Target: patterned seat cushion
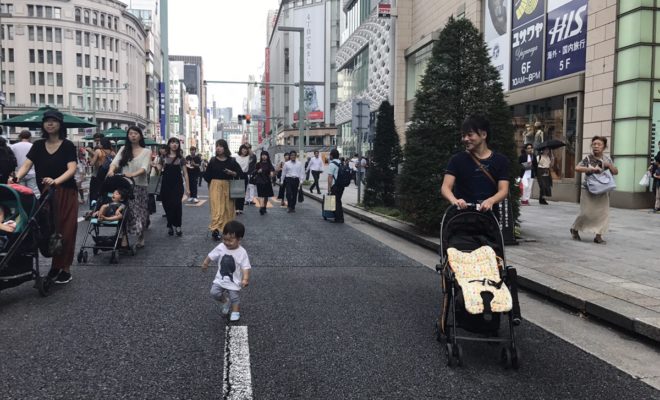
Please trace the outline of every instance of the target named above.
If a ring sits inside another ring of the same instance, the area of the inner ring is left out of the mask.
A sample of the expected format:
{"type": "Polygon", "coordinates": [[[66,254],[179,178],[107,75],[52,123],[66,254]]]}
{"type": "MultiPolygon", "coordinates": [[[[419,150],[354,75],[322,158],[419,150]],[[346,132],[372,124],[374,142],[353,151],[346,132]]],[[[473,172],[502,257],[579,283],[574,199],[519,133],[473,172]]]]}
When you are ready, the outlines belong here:
{"type": "Polygon", "coordinates": [[[449,266],[456,276],[456,280],[462,291],[466,309],[470,314],[481,314],[485,311],[481,293],[485,291],[493,294],[493,298],[490,303],[492,312],[506,312],[512,309],[512,298],[506,285],[501,282],[496,254],[490,246],[483,246],[471,252],[462,252],[451,247],[447,251],[449,266]]]}

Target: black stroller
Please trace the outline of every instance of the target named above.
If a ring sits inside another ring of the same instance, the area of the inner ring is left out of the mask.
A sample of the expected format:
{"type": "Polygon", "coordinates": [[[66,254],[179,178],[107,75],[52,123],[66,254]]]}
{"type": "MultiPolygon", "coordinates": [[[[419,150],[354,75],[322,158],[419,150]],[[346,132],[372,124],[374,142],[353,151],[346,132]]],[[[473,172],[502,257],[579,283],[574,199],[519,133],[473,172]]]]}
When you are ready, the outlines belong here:
{"type": "Polygon", "coordinates": [[[513,328],[521,322],[517,292],[517,279],[516,270],[506,264],[503,238],[497,217],[491,212],[480,212],[474,205],[462,211],[451,205],[446,211],[442,219],[440,237],[440,262],[435,269],[441,273],[443,294],[441,314],[436,324],[438,341],[445,343],[448,366],[463,365],[463,352],[459,341],[475,341],[503,343],[500,360],[506,368],[518,368],[520,363],[519,353],[513,328]],[[499,337],[500,319],[503,314],[507,319],[509,333],[504,337],[499,337]],[[457,332],[458,328],[473,334],[459,336],[457,332]]]}
{"type": "Polygon", "coordinates": [[[40,245],[48,241],[48,233],[41,232],[40,228],[45,228],[49,213],[46,209],[52,195],[52,191],[48,191],[37,201],[36,197],[29,188],[15,184],[8,185],[0,184],[0,203],[5,213],[3,224],[11,220],[15,222],[15,230],[11,233],[3,233],[0,255],[0,291],[6,289],[17,286],[25,282],[35,280],[34,286],[42,296],[47,296],[53,284],[52,280],[46,276],[41,277],[39,269],[39,253],[40,245]]]}
{"type": "MultiPolygon", "coordinates": [[[[84,239],[77,256],[78,263],[87,263],[89,255],[87,249],[91,249],[95,256],[101,251],[111,251],[110,264],[116,264],[119,260],[119,245],[122,237],[126,231],[125,217],[129,211],[128,204],[128,200],[133,198],[133,188],[134,184],[133,180],[122,175],[114,175],[111,177],[107,177],[103,182],[100,190],[98,199],[92,202],[92,208],[85,218],[89,220],[88,228],[84,239]],[[120,190],[124,192],[125,196],[122,202],[125,207],[122,213],[123,217],[117,221],[109,221],[101,220],[93,214],[98,212],[104,204],[109,204],[112,200],[112,195],[115,190],[120,190]],[[87,245],[90,237],[92,238],[93,244],[87,245]]],[[[135,255],[137,251],[135,245],[131,246],[129,242],[126,248],[121,248],[128,251],[131,255],[135,255]]]]}

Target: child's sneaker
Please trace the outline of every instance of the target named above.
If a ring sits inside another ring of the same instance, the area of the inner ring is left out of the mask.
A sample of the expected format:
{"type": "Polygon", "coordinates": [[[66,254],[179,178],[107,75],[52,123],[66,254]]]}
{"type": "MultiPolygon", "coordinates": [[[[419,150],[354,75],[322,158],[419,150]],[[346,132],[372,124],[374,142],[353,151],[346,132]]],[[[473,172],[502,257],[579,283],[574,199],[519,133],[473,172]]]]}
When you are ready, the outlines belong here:
{"type": "Polygon", "coordinates": [[[232,312],[230,318],[230,322],[235,322],[239,320],[240,318],[240,312],[232,312]]]}
{"type": "Polygon", "coordinates": [[[226,300],[222,305],[222,310],[221,308],[222,315],[223,315],[227,316],[225,315],[229,314],[230,308],[230,301],[226,300]]]}

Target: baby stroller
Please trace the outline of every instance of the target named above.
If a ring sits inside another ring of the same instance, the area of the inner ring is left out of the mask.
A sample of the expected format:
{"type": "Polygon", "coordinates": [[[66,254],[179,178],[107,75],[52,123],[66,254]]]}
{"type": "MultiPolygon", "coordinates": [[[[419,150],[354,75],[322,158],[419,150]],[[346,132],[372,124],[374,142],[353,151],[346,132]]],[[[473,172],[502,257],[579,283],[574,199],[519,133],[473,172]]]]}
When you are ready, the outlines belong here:
{"type": "MultiPolygon", "coordinates": [[[[92,202],[91,210],[85,217],[90,220],[85,237],[77,255],[77,259],[78,263],[86,263],[89,257],[87,249],[91,249],[95,256],[101,251],[111,251],[110,263],[114,264],[118,263],[120,249],[119,244],[123,235],[126,231],[125,218],[129,210],[127,201],[133,197],[133,191],[134,181],[122,175],[114,175],[111,177],[107,177],[102,183],[98,199],[92,202]],[[112,200],[112,195],[115,190],[122,190],[125,194],[122,202],[125,207],[122,213],[122,219],[115,221],[103,221],[93,215],[95,212],[99,211],[104,204],[109,204],[112,200]],[[94,244],[88,245],[90,235],[94,244]]],[[[135,255],[137,251],[135,245],[131,246],[129,242],[126,248],[121,248],[127,250],[131,255],[135,255]]]]}
{"type": "Polygon", "coordinates": [[[52,195],[52,190],[47,191],[38,201],[32,191],[27,187],[15,184],[8,185],[0,184],[0,204],[5,211],[4,223],[11,220],[15,222],[15,232],[3,232],[2,242],[0,252],[0,291],[6,289],[17,286],[25,282],[35,280],[34,286],[43,297],[47,296],[53,284],[52,280],[46,276],[42,277],[39,270],[39,255],[40,243],[48,240],[49,235],[40,233],[40,222],[44,219],[39,217],[52,195]]]}
{"type": "Polygon", "coordinates": [[[435,268],[441,274],[443,294],[441,314],[437,323],[437,338],[440,342],[445,343],[448,366],[463,365],[463,353],[460,341],[474,341],[502,343],[501,356],[500,360],[506,368],[518,368],[520,362],[518,349],[515,338],[514,326],[520,324],[520,313],[517,294],[517,279],[516,270],[505,263],[504,242],[497,217],[491,211],[485,212],[478,211],[476,205],[470,205],[466,210],[460,210],[454,206],[448,207],[442,219],[440,237],[440,263],[435,268]],[[504,338],[499,336],[501,315],[507,318],[508,334],[504,338]],[[473,335],[460,335],[456,332],[459,328],[473,335]]]}

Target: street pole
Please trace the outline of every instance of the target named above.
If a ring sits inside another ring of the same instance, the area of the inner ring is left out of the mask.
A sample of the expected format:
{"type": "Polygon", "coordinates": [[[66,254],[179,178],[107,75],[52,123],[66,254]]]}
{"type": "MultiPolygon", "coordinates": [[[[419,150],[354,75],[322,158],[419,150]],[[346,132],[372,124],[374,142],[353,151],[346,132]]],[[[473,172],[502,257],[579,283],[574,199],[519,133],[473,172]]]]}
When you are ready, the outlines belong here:
{"type": "Polygon", "coordinates": [[[304,35],[304,28],[300,27],[290,27],[280,26],[277,30],[288,32],[296,32],[300,34],[299,59],[299,107],[298,114],[299,136],[299,156],[302,156],[304,148],[303,149],[304,133],[304,120],[305,116],[304,103],[304,35]]]}

